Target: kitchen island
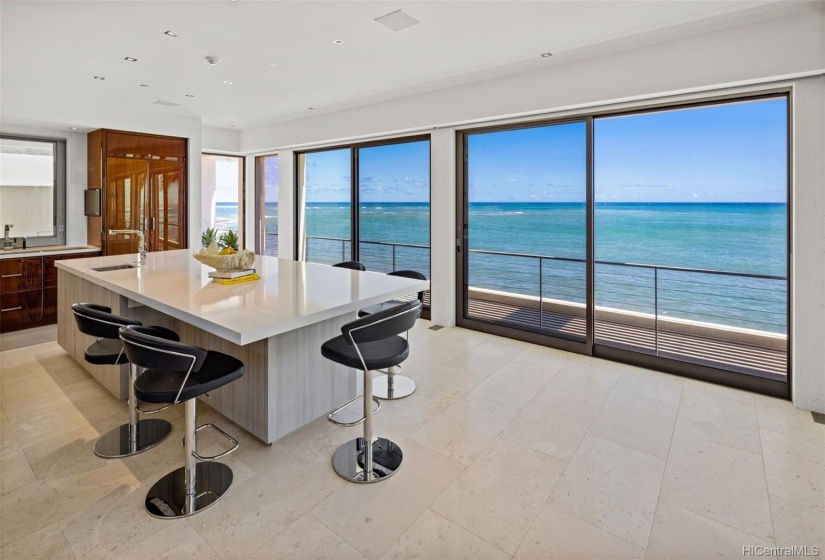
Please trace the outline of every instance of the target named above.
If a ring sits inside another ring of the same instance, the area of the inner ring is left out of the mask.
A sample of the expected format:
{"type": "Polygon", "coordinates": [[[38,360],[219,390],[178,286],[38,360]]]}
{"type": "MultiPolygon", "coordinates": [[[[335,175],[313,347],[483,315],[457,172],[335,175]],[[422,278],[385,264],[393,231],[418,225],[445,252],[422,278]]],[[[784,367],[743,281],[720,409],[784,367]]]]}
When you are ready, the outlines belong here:
{"type": "Polygon", "coordinates": [[[72,303],[82,301],[110,306],[115,314],[133,318],[147,325],[160,325],[177,331],[183,342],[231,354],[245,363],[245,377],[210,394],[207,403],[266,443],[271,443],[336,408],[357,395],[357,372],[324,359],[319,352],[322,342],[340,334],[340,326],[356,318],[358,309],[428,288],[428,282],[257,255],[255,265],[261,280],[233,285],[213,284],[207,274],[211,269],[194,260],[189,250],[149,253],[146,263],[138,267],[116,268],[135,263],[135,255],[119,255],[58,262],[58,343],[119,399],[127,395],[128,366],[97,366],[86,363],[82,351],[95,340],[77,330],[71,311],[72,303]]]}

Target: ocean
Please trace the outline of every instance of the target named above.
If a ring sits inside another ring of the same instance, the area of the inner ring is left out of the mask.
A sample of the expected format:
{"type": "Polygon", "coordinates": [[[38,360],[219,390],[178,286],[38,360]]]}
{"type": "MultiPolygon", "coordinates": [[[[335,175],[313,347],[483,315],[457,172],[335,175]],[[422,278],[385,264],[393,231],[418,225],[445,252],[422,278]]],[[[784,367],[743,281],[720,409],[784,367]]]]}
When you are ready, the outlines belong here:
{"type": "MultiPolygon", "coordinates": [[[[681,318],[779,333],[787,332],[787,289],[785,280],[748,277],[740,274],[787,277],[787,205],[780,203],[597,203],[595,209],[596,305],[681,318]],[[672,267],[720,271],[735,275],[668,270],[654,267],[672,267]]],[[[542,297],[585,303],[586,211],[584,203],[482,203],[469,204],[469,286],[536,296],[541,288],[542,297]],[[473,253],[477,250],[506,253],[511,255],[473,253]]],[[[393,247],[378,242],[430,247],[428,203],[362,203],[360,209],[361,260],[369,270],[390,271],[393,266],[393,247]]],[[[336,240],[349,238],[349,205],[345,203],[309,203],[307,207],[307,235],[334,239],[311,239],[308,246],[310,260],[330,263],[348,259],[349,243],[336,240]]],[[[410,268],[429,274],[429,252],[426,248],[395,246],[395,269],[410,268]]],[[[218,203],[215,224],[221,229],[237,227],[237,204],[218,203]]],[[[266,204],[266,232],[277,233],[277,204],[266,204]]]]}

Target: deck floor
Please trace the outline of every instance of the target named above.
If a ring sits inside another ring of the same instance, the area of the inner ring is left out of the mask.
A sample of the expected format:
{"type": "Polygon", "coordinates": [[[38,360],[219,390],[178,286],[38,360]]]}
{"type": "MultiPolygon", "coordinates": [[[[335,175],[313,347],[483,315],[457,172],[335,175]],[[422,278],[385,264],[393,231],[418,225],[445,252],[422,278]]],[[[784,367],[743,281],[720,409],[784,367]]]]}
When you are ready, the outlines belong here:
{"type": "MultiPolygon", "coordinates": [[[[780,380],[786,380],[787,364],[787,355],[786,351],[743,343],[715,339],[691,334],[659,330],[657,341],[655,329],[616,321],[598,320],[595,327],[595,337],[597,343],[723,369],[780,380]]],[[[545,312],[540,322],[539,310],[504,303],[475,299],[469,300],[468,316],[473,319],[541,331],[551,335],[558,334],[565,336],[584,337],[586,333],[586,323],[584,317],[559,313],[545,312]]]]}

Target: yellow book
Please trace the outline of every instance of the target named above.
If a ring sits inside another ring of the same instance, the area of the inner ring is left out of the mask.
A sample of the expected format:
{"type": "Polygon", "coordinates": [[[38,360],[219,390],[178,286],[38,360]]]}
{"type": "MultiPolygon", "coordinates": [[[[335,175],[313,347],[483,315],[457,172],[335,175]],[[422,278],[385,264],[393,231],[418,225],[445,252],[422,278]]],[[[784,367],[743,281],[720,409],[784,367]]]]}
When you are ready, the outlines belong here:
{"type": "Polygon", "coordinates": [[[260,277],[258,274],[254,273],[249,275],[229,279],[219,278],[214,278],[211,280],[215,283],[226,285],[235,284],[258,280],[260,277]]]}

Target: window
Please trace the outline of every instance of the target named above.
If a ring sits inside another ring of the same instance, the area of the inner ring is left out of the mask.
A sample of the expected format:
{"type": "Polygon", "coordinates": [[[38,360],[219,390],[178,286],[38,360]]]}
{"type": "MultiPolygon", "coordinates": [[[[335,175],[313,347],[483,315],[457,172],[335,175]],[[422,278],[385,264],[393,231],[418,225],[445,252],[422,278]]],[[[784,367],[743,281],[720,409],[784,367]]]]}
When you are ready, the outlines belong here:
{"type": "Polygon", "coordinates": [[[10,237],[25,237],[27,246],[61,245],[66,243],[65,226],[66,184],[66,143],[62,140],[41,139],[7,136],[1,136],[0,141],[0,226],[11,225],[10,237]]]}
{"type": "Polygon", "coordinates": [[[297,218],[297,252],[300,260],[328,264],[357,259],[370,271],[389,272],[396,270],[414,270],[430,276],[430,142],[428,136],[387,142],[364,144],[296,154],[297,218]]]}
{"type": "Polygon", "coordinates": [[[246,245],[244,225],[245,206],[244,201],[244,157],[210,154],[202,154],[202,193],[203,221],[202,229],[216,228],[220,234],[230,230],[236,232],[242,245],[246,245]]]}
{"type": "Polygon", "coordinates": [[[279,162],[277,154],[256,157],[256,221],[257,225],[256,238],[256,252],[260,254],[278,257],[278,206],[279,184],[279,162]]]}

